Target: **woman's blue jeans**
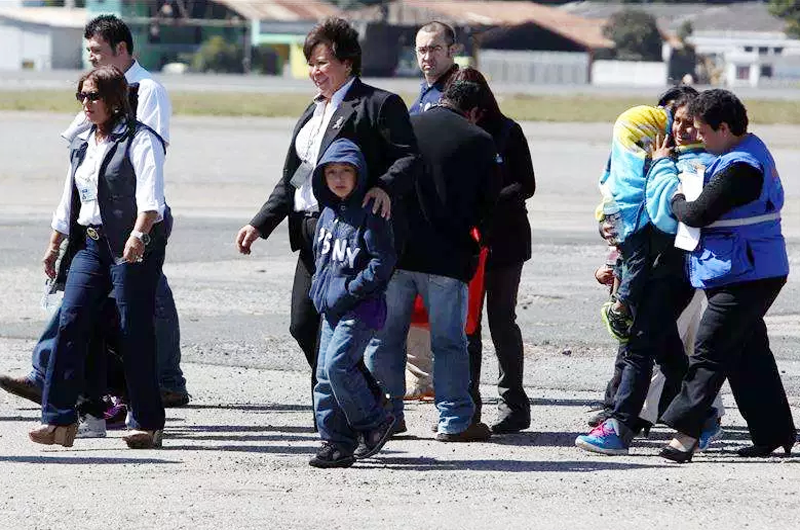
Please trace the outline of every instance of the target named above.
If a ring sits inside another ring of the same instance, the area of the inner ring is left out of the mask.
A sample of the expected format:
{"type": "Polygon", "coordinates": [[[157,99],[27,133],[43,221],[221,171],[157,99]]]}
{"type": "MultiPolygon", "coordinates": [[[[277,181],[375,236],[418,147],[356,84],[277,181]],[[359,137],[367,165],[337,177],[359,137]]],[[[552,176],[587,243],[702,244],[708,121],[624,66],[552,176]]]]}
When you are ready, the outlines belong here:
{"type": "Polygon", "coordinates": [[[131,427],[135,429],[154,430],[163,428],[165,416],[159,390],[156,367],[154,318],[156,289],[164,259],[164,243],[148,250],[143,262],[116,264],[104,236],[96,241],[86,236],[85,247],[74,256],[67,278],[57,331],[47,367],[42,404],[42,422],[53,425],[66,425],[77,421],[76,401],[84,386],[84,367],[93,325],[97,322],[104,302],[113,289],[120,318],[121,338],[120,342],[132,416],[131,427]]]}

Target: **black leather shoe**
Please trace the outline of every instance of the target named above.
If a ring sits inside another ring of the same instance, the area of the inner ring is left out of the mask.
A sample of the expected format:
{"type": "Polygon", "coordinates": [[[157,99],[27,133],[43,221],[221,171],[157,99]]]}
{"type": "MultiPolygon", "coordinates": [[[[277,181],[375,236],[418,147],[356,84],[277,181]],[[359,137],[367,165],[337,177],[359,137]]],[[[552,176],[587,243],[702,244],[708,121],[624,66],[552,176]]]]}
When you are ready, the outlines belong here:
{"type": "Polygon", "coordinates": [[[436,434],[436,440],[442,442],[477,442],[486,441],[490,439],[492,433],[489,427],[482,423],[473,423],[468,426],[466,430],[459,433],[448,434],[450,433],[440,433],[436,434]]]}
{"type": "Polygon", "coordinates": [[[7,392],[17,396],[31,401],[41,405],[42,393],[35,383],[31,381],[26,377],[12,377],[4,374],[0,376],[0,387],[7,392]]]}
{"type": "Polygon", "coordinates": [[[510,415],[503,418],[499,421],[491,426],[492,433],[497,434],[510,434],[519,432],[529,428],[531,423],[529,417],[521,417],[510,415]]]}
{"type": "Polygon", "coordinates": [[[774,451],[780,447],[782,447],[786,456],[790,456],[792,447],[796,441],[792,441],[783,444],[765,445],[755,445],[742,448],[737,451],[737,454],[742,457],[766,457],[771,456],[774,451]]]}
{"type": "Polygon", "coordinates": [[[682,451],[669,445],[666,446],[660,451],[659,456],[678,463],[686,463],[691,462],[694,453],[697,447],[698,443],[696,440],[694,444],[688,451],[682,451]]]}

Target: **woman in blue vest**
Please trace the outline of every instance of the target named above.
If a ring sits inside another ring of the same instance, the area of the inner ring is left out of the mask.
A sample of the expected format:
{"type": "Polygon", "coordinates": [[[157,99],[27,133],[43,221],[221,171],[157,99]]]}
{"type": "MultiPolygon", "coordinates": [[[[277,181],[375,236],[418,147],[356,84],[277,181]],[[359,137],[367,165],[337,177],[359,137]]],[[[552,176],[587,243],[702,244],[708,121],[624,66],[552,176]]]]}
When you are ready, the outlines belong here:
{"type": "Polygon", "coordinates": [[[123,439],[131,449],[159,447],[165,418],[156,374],[154,318],[156,285],[160,277],[165,251],[163,174],[164,146],[158,135],[132,117],[127,95],[128,87],[122,71],[112,66],[104,66],[91,71],[80,79],[76,96],[93,127],[73,139],[70,149],[70,165],[61,201],[53,216],[50,243],[43,259],[45,273],[51,278],[56,276],[55,265],[62,240],[69,237],[65,259],[70,260],[62,304],[58,332],[47,369],[42,402],[42,426],[28,434],[35,443],[71,447],[78,429],[76,407],[92,328],[99,317],[104,301],[113,293],[120,316],[121,347],[131,409],[130,431],[123,439]]]}
{"type": "MultiPolygon", "coordinates": [[[[676,218],[690,227],[702,228],[699,243],[688,257],[688,273],[693,286],[706,292],[709,306],[702,318],[695,343],[695,352],[679,393],[662,416],[663,422],[677,430],[675,437],[661,452],[662,457],[678,462],[690,461],[715,397],[727,377],[737,405],[748,425],[753,445],[739,450],[741,456],[767,456],[781,446],[788,455],[797,437],[788,402],[768,340],[764,316],[786,282],[790,266],[781,229],[780,212],[784,202],[784,193],[773,157],[763,142],[755,135],[747,132],[748,120],[745,107],[731,92],[715,88],[704,92],[691,102],[689,112],[694,118],[697,131],[707,150],[719,156],[704,172],[703,192],[693,201],[688,201],[679,188],[670,205],[676,218]]],[[[654,153],[654,160],[670,153],[665,144],[654,153]]]]}

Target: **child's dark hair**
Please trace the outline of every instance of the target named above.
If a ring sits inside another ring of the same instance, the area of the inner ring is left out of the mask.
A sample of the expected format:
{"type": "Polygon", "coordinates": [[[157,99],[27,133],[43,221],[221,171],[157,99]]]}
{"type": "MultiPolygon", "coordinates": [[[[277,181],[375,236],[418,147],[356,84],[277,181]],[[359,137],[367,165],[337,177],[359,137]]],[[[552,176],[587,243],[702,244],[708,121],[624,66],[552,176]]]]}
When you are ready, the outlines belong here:
{"type": "Polygon", "coordinates": [[[133,41],[131,32],[127,25],[120,19],[113,15],[100,15],[86,24],[84,34],[84,38],[88,40],[96,36],[100,36],[104,40],[108,42],[111,47],[114,54],[116,55],[116,48],[119,43],[125,43],[126,45],[128,54],[132,54],[134,49],[133,41]]]}
{"type": "Polygon", "coordinates": [[[480,108],[481,102],[481,88],[478,83],[467,81],[457,81],[448,85],[441,99],[443,103],[448,103],[453,107],[460,111],[465,113],[475,108],[480,108]]]}
{"type": "Polygon", "coordinates": [[[673,112],[677,109],[687,104],[699,95],[698,91],[692,87],[687,85],[679,85],[670,88],[660,95],[658,102],[658,106],[668,108],[673,112]]]}
{"type": "Polygon", "coordinates": [[[749,123],[746,109],[742,102],[731,92],[723,89],[711,89],[703,92],[690,102],[689,112],[693,117],[698,118],[710,126],[716,132],[722,123],[726,123],[733,135],[740,136],[747,132],[747,128],[749,123]]]}

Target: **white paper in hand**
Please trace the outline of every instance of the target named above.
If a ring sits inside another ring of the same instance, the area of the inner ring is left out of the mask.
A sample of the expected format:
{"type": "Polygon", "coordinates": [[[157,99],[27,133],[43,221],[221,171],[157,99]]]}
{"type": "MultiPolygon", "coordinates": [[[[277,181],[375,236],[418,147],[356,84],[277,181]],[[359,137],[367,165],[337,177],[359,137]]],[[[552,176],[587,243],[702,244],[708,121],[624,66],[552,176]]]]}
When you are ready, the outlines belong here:
{"type": "MultiPolygon", "coordinates": [[[[702,191],[704,178],[705,166],[701,165],[696,165],[694,171],[683,172],[679,176],[681,181],[683,192],[687,201],[693,201],[697,199],[702,191]]],[[[681,222],[679,222],[676,236],[674,246],[687,251],[693,251],[699,243],[700,235],[700,229],[688,226],[681,222]]]]}

